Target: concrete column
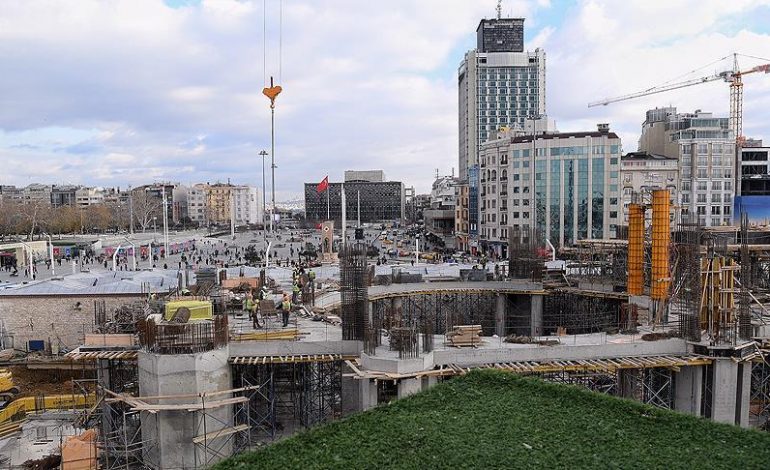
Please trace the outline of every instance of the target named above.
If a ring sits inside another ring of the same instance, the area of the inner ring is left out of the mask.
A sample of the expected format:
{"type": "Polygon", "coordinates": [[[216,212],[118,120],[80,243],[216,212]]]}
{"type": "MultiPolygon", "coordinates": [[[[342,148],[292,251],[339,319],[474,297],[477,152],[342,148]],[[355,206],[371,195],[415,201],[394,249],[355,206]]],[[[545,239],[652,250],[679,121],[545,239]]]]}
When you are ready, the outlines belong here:
{"type": "Polygon", "coordinates": [[[341,382],[341,411],[343,416],[348,416],[362,410],[361,403],[361,388],[359,382],[364,381],[351,377],[347,377],[343,376],[341,382]]]}
{"type": "MultiPolygon", "coordinates": [[[[144,459],[160,468],[189,468],[217,462],[213,452],[193,443],[193,439],[234,425],[232,406],[209,407],[205,413],[183,410],[163,410],[155,413],[141,412],[142,439],[155,444],[144,447],[144,459]]],[[[138,358],[138,375],[140,396],[188,395],[232,389],[231,369],[228,363],[228,347],[216,350],[193,354],[165,355],[140,352],[138,358]]],[[[232,443],[223,438],[215,438],[208,441],[210,447],[225,456],[230,455],[232,443]]],[[[201,402],[193,398],[165,399],[160,404],[188,404],[201,402]]],[[[223,395],[207,399],[211,404],[230,397],[223,395]]]]}
{"type": "Polygon", "coordinates": [[[674,408],[675,410],[699,416],[701,411],[703,370],[703,366],[688,366],[681,367],[680,371],[675,373],[674,378],[674,408]]]}
{"type": "Polygon", "coordinates": [[[712,417],[714,421],[731,424],[736,424],[736,403],[738,383],[738,364],[728,358],[723,359],[715,359],[713,367],[713,384],[712,417]]]}
{"type": "Polygon", "coordinates": [[[531,295],[531,336],[540,336],[544,334],[543,325],[543,295],[531,295]]]}
{"type": "Polygon", "coordinates": [[[413,378],[407,379],[401,379],[398,384],[398,398],[400,399],[417,393],[421,391],[422,387],[421,379],[413,378]]]}
{"type": "Polygon", "coordinates": [[[375,380],[371,379],[359,379],[360,387],[360,398],[361,410],[364,411],[375,407],[378,405],[377,392],[377,385],[375,380]]]}
{"type": "Polygon", "coordinates": [[[497,336],[502,338],[506,336],[506,298],[505,294],[498,294],[496,298],[495,326],[495,333],[497,336]]]}
{"type": "Polygon", "coordinates": [[[745,428],[749,428],[749,411],[751,395],[751,373],[752,363],[748,361],[738,363],[737,380],[735,424],[745,428]]]}

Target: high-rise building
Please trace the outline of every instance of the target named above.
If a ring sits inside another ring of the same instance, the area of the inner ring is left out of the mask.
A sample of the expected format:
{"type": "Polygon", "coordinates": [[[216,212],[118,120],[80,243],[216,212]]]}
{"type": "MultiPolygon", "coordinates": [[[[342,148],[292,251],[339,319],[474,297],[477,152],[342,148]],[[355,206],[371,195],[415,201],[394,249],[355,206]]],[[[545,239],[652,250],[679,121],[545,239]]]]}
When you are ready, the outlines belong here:
{"type": "Polygon", "coordinates": [[[524,18],[501,18],[497,19],[482,19],[477,28],[477,48],[479,52],[523,52],[524,24],[524,18]]]}
{"type": "Polygon", "coordinates": [[[676,107],[665,107],[647,111],[639,143],[639,151],[678,159],[679,199],[675,203],[683,217],[693,222],[697,222],[704,226],[729,225],[732,221],[732,209],[735,192],[735,152],[734,137],[727,117],[714,117],[712,113],[708,113],[697,110],[693,113],[677,113],[676,107]]]}
{"type": "Polygon", "coordinates": [[[510,230],[524,234],[535,228],[555,246],[570,245],[581,239],[609,239],[615,236],[620,217],[620,188],[619,184],[621,140],[606,124],[600,124],[597,131],[579,132],[559,132],[545,119],[540,119],[536,135],[520,130],[506,130],[498,133],[499,138],[487,142],[482,148],[480,156],[480,230],[481,250],[506,257],[510,230]]]}
{"type": "Polygon", "coordinates": [[[477,29],[477,48],[466,53],[458,71],[459,123],[459,179],[469,181],[469,235],[473,237],[478,234],[478,158],[480,147],[502,127],[525,127],[527,121],[546,114],[545,90],[546,81],[545,52],[539,48],[532,52],[523,50],[523,18],[498,18],[481,21],[477,29]]]}

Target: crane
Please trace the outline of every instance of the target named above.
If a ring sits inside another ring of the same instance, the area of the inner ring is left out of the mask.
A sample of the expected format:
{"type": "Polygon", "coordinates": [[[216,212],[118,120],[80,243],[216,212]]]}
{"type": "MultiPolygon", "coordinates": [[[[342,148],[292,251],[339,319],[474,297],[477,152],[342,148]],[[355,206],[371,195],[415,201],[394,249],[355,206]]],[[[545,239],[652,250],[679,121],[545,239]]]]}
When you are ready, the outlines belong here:
{"type": "Polygon", "coordinates": [[[743,107],[743,83],[742,76],[759,72],[770,73],[770,63],[762,64],[746,70],[739,70],[737,58],[739,54],[734,52],[732,69],[693,79],[654,87],[638,92],[612,98],[608,98],[588,104],[588,108],[637,98],[710,82],[718,80],[722,80],[730,84],[730,126],[734,133],[737,147],[741,147],[744,140],[742,133],[743,107]]]}

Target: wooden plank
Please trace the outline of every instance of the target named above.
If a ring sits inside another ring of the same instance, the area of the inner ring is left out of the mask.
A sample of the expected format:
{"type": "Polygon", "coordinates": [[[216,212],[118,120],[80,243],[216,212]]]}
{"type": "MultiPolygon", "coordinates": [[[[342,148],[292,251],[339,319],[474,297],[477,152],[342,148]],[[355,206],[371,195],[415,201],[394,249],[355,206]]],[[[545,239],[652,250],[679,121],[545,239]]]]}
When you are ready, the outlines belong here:
{"type": "Polygon", "coordinates": [[[221,430],[208,433],[204,435],[194,437],[192,440],[194,444],[200,444],[204,442],[218,438],[224,437],[240,432],[250,429],[249,425],[242,424],[234,427],[226,428],[221,430]]]}

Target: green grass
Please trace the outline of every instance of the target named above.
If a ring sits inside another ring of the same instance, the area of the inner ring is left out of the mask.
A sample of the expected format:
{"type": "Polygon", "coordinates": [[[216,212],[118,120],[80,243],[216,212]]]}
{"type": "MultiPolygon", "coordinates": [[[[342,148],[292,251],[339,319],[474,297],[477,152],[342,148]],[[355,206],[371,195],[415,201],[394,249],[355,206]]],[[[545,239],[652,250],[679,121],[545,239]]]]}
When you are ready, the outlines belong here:
{"type": "Polygon", "coordinates": [[[426,392],[326,425],[315,428],[251,453],[245,453],[218,464],[217,469],[271,468],[280,469],[327,469],[542,468],[699,468],[720,468],[731,469],[770,468],[770,434],[747,430],[595,393],[574,387],[553,384],[492,370],[474,372],[436,386],[426,392]]]}

